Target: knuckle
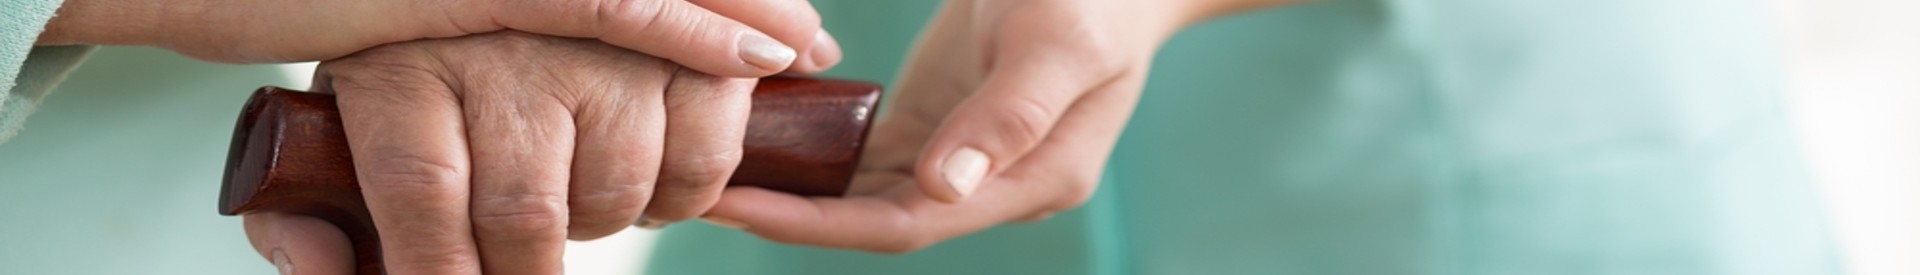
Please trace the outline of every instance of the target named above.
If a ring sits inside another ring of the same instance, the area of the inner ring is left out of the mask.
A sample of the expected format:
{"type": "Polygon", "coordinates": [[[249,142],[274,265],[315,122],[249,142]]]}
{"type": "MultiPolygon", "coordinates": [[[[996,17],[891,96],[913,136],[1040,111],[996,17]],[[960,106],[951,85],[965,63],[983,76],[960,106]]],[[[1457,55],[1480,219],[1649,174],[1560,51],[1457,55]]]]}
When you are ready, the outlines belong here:
{"type": "Polygon", "coordinates": [[[1003,139],[1018,144],[1031,144],[1042,140],[1051,127],[1050,121],[1055,110],[1034,97],[1022,95],[1014,98],[1004,106],[1004,110],[995,122],[997,130],[1003,139]]]}
{"type": "MultiPolygon", "coordinates": [[[[669,108],[677,109],[699,105],[711,104],[719,100],[733,100],[739,102],[747,102],[753,90],[751,85],[742,85],[735,79],[719,77],[695,70],[684,68],[680,68],[673,73],[668,92],[670,98],[667,103],[669,108]]],[[[748,111],[743,108],[739,111],[748,111]]]]}
{"type": "MultiPolygon", "coordinates": [[[[1112,25],[1099,21],[1109,19],[1088,17],[1068,14],[1030,17],[1024,20],[1049,20],[1057,22],[1043,25],[1048,27],[1029,32],[1020,32],[1027,36],[1018,38],[1038,41],[1037,45],[1048,45],[1047,49],[1053,49],[1044,58],[1052,59],[1057,64],[1073,64],[1076,70],[1095,73],[1085,75],[1110,75],[1125,71],[1134,60],[1126,58],[1131,54],[1142,51],[1126,41],[1140,39],[1129,34],[1102,31],[1104,25],[1112,25]]],[[[1076,8],[1057,9],[1034,9],[1029,11],[1039,12],[1073,10],[1076,8]]],[[[1025,26],[1020,24],[1009,23],[1002,26],[1025,26]]]]}
{"type": "Polygon", "coordinates": [[[646,210],[645,216],[651,220],[670,223],[678,222],[692,219],[709,210],[712,206],[716,204],[717,200],[707,200],[681,199],[671,203],[664,203],[656,205],[646,210]]]}
{"type": "Polygon", "coordinates": [[[574,195],[569,201],[571,218],[571,224],[578,226],[595,226],[605,224],[624,224],[643,212],[648,203],[651,183],[641,184],[621,185],[612,187],[598,188],[574,195]]]}
{"type": "Polygon", "coordinates": [[[923,249],[938,242],[939,238],[933,235],[931,230],[916,225],[919,225],[912,216],[904,215],[895,215],[882,221],[884,228],[890,228],[889,232],[903,232],[903,233],[885,238],[874,246],[862,249],[878,253],[891,254],[897,255],[909,253],[923,249]]]}
{"type": "Polygon", "coordinates": [[[1113,38],[1094,34],[1084,34],[1084,38],[1068,44],[1070,49],[1077,49],[1062,57],[1068,58],[1071,64],[1083,64],[1084,68],[1099,73],[1090,75],[1108,75],[1117,73],[1129,68],[1130,59],[1116,57],[1123,57],[1123,50],[1119,48],[1113,38]]]}
{"type": "Polygon", "coordinates": [[[430,10],[438,10],[439,19],[425,25],[432,31],[434,37],[445,37],[449,35],[459,35],[485,33],[500,29],[498,18],[503,7],[512,7],[517,4],[524,4],[525,1],[503,0],[485,0],[473,1],[451,0],[426,0],[417,2],[416,7],[423,7],[430,10]]]}
{"type": "Polygon", "coordinates": [[[664,173],[663,188],[667,188],[673,191],[685,191],[707,189],[724,184],[741,160],[742,152],[740,148],[731,148],[723,150],[684,156],[670,160],[668,165],[662,165],[671,169],[664,173]]]}
{"type": "MultiPolygon", "coordinates": [[[[594,26],[610,26],[629,25],[633,23],[640,23],[644,25],[630,25],[645,29],[647,21],[629,21],[638,18],[650,18],[658,9],[648,9],[647,2],[660,2],[658,1],[636,0],[589,0],[576,2],[589,2],[597,4],[594,8],[593,18],[594,26]]],[[[653,7],[659,7],[656,3],[653,7]]]]}
{"type": "Polygon", "coordinates": [[[718,202],[719,192],[730,177],[734,167],[739,162],[740,154],[737,149],[677,158],[666,163],[663,168],[660,184],[653,186],[657,189],[656,196],[665,195],[644,210],[646,216],[656,220],[674,222],[691,219],[705,212],[718,202]]]}
{"type": "MultiPolygon", "coordinates": [[[[638,23],[644,23],[644,21],[636,22],[629,20],[650,19],[657,15],[667,7],[666,1],[648,0],[580,0],[575,3],[590,3],[596,5],[593,10],[600,26],[609,26],[615,24],[638,23]]],[[[646,27],[646,25],[639,25],[636,27],[646,27]]]]}
{"type": "Polygon", "coordinates": [[[661,42],[674,41],[691,44],[701,40],[690,40],[700,35],[694,28],[681,28],[677,26],[710,26],[704,17],[693,16],[692,11],[680,8],[676,1],[640,0],[604,0],[598,16],[602,26],[629,26],[640,33],[649,33],[661,36],[652,40],[661,42]]]}
{"type": "Polygon", "coordinates": [[[1046,207],[1050,211],[1062,211],[1075,208],[1087,202],[1096,193],[1099,179],[1098,176],[1080,176],[1065,181],[1062,187],[1064,189],[1062,194],[1059,198],[1046,207]]]}
{"type": "Polygon", "coordinates": [[[367,169],[361,175],[364,184],[374,185],[392,188],[423,190],[442,189],[447,185],[464,183],[468,174],[464,166],[458,165],[447,159],[430,157],[414,154],[401,154],[375,158],[367,166],[376,169],[367,169]]]}
{"type": "Polygon", "coordinates": [[[525,236],[525,238],[534,238],[554,232],[559,232],[566,224],[564,197],[545,194],[522,194],[515,195],[484,198],[475,201],[475,208],[472,219],[476,230],[493,236],[525,236]]]}
{"type": "Polygon", "coordinates": [[[449,270],[478,270],[476,263],[470,260],[470,254],[463,246],[440,245],[428,245],[420,244],[405,246],[387,250],[405,254],[395,255],[397,261],[391,266],[418,267],[449,270]]]}
{"type": "MultiPolygon", "coordinates": [[[[431,56],[404,45],[390,45],[370,49],[339,59],[322,62],[317,69],[319,77],[315,84],[317,91],[319,86],[323,86],[343,96],[347,96],[364,92],[383,91],[377,94],[392,96],[402,96],[428,94],[420,92],[383,92],[397,90],[445,90],[446,84],[438,70],[430,63],[431,56]]],[[[342,105],[353,101],[342,98],[342,105]]]]}

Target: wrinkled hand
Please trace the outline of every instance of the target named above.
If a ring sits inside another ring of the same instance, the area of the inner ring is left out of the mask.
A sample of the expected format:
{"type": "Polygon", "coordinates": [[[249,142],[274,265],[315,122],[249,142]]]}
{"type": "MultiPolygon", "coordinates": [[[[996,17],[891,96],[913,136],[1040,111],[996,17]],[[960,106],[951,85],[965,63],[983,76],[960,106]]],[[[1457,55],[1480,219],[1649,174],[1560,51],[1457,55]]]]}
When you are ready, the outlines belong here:
{"type": "MultiPolygon", "coordinates": [[[[447,39],[425,40],[382,46],[321,64],[315,85],[335,91],[361,187],[382,243],[387,271],[399,274],[561,274],[563,242],[568,239],[592,239],[618,232],[644,215],[653,225],[694,218],[714,204],[739,160],[754,79],[717,77],[681,68],[671,62],[593,41],[504,32],[447,39]]],[[[262,255],[300,274],[346,274],[354,265],[344,235],[326,223],[310,217],[268,213],[246,216],[247,232],[262,255]]]]}
{"type": "Polygon", "coordinates": [[[756,235],[779,242],[895,253],[907,252],[1009,221],[1034,220],[1079,205],[1092,195],[1104,165],[1142,89],[1153,50],[1185,20],[1158,11],[1143,1],[1071,0],[950,1],[935,18],[910,59],[888,113],[874,127],[852,190],[846,198],[806,198],[750,187],[730,188],[705,219],[716,224],[740,227],[756,235]]]}
{"type": "Polygon", "coordinates": [[[818,15],[807,1],[789,0],[550,0],[391,0],[369,1],[179,0],[67,0],[36,45],[89,44],[136,45],[159,46],[204,60],[244,63],[324,60],[336,58],[378,45],[418,39],[454,37],[508,30],[571,37],[596,38],[614,45],[662,57],[703,72],[728,77],[755,77],[781,72],[792,64],[795,71],[818,72],[840,59],[839,46],[820,28],[818,15]]]}

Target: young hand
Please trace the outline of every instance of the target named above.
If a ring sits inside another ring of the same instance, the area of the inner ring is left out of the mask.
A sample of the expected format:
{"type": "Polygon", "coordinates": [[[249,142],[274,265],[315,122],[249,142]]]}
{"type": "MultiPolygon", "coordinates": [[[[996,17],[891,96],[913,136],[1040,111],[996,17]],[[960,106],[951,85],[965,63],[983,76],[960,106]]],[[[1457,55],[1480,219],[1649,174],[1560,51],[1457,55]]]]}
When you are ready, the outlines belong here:
{"type": "Polygon", "coordinates": [[[1051,0],[948,1],[920,39],[885,115],[874,127],[851,192],[844,198],[806,198],[755,188],[730,188],[705,219],[717,224],[740,227],[756,235],[779,242],[895,253],[911,251],[1010,221],[1033,220],[1082,204],[1094,191],[1102,168],[1142,89],[1152,53],[1186,19],[1159,6],[1172,1],[1051,0]]]}
{"type": "Polygon", "coordinates": [[[591,38],[663,58],[706,73],[731,77],[758,77],[787,70],[791,63],[796,71],[817,72],[839,61],[839,48],[820,27],[818,15],[807,1],[787,0],[724,1],[720,0],[407,0],[376,1],[166,0],[66,0],[39,40],[38,45],[95,44],[157,46],[209,61],[241,63],[302,61],[333,59],[382,44],[420,39],[443,38],[510,30],[559,36],[591,38]]]}

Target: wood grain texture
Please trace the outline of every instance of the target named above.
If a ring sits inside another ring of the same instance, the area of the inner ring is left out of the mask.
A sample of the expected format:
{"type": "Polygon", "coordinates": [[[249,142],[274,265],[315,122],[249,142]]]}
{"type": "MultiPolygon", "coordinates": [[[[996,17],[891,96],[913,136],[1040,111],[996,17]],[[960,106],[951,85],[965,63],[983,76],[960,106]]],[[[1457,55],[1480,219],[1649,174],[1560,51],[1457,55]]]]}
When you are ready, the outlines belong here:
{"type": "MultiPolygon", "coordinates": [[[[271,211],[316,216],[341,228],[353,243],[358,274],[384,274],[378,238],[358,185],[338,109],[331,92],[301,92],[266,86],[257,91],[245,106],[236,127],[220,198],[220,215],[237,215],[255,211],[271,211]]],[[[842,80],[776,77],[763,79],[755,91],[740,166],[729,182],[729,186],[755,186],[808,196],[841,196],[852,178],[881,90],[878,85],[842,80]]]]}

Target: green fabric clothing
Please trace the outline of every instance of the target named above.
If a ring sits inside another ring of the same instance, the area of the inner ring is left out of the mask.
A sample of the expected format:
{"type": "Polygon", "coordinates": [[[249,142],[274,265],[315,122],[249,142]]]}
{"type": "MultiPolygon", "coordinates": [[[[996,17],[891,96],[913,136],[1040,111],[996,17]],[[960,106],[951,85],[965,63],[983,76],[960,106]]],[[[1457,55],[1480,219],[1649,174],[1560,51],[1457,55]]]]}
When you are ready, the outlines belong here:
{"type": "MultiPolygon", "coordinates": [[[[1790,135],[1780,98],[1779,78],[1765,6],[1737,0],[1507,1],[1334,0],[1316,2],[1205,23],[1176,36],[1158,56],[1145,94],[1109,164],[1100,190],[1089,204],[1041,223],[1001,226],[899,257],[773,244],[739,232],[703,225],[680,225],[665,231],[650,263],[650,274],[1571,274],[1838,274],[1840,267],[1790,135]]],[[[937,1],[815,1],[849,58],[834,74],[867,79],[891,79],[906,45],[937,1]]]]}
{"type": "Polygon", "coordinates": [[[4,17],[0,17],[0,143],[4,143],[17,133],[26,117],[62,77],[79,63],[91,47],[77,46],[37,48],[33,45],[63,1],[59,0],[0,0],[0,11],[4,11],[4,17]]]}
{"type": "Polygon", "coordinates": [[[72,71],[80,65],[87,55],[95,47],[87,46],[34,47],[17,69],[5,72],[7,77],[14,77],[13,81],[0,82],[0,90],[6,93],[0,95],[0,144],[3,144],[25,127],[25,120],[34,111],[36,106],[72,71]]]}
{"type": "Polygon", "coordinates": [[[261,85],[291,85],[291,79],[275,67],[207,64],[157,49],[108,47],[98,50],[54,92],[50,94],[24,130],[11,141],[0,145],[0,274],[59,274],[256,275],[276,272],[248,244],[239,218],[215,215],[222,170],[235,119],[250,92],[261,85]]]}

